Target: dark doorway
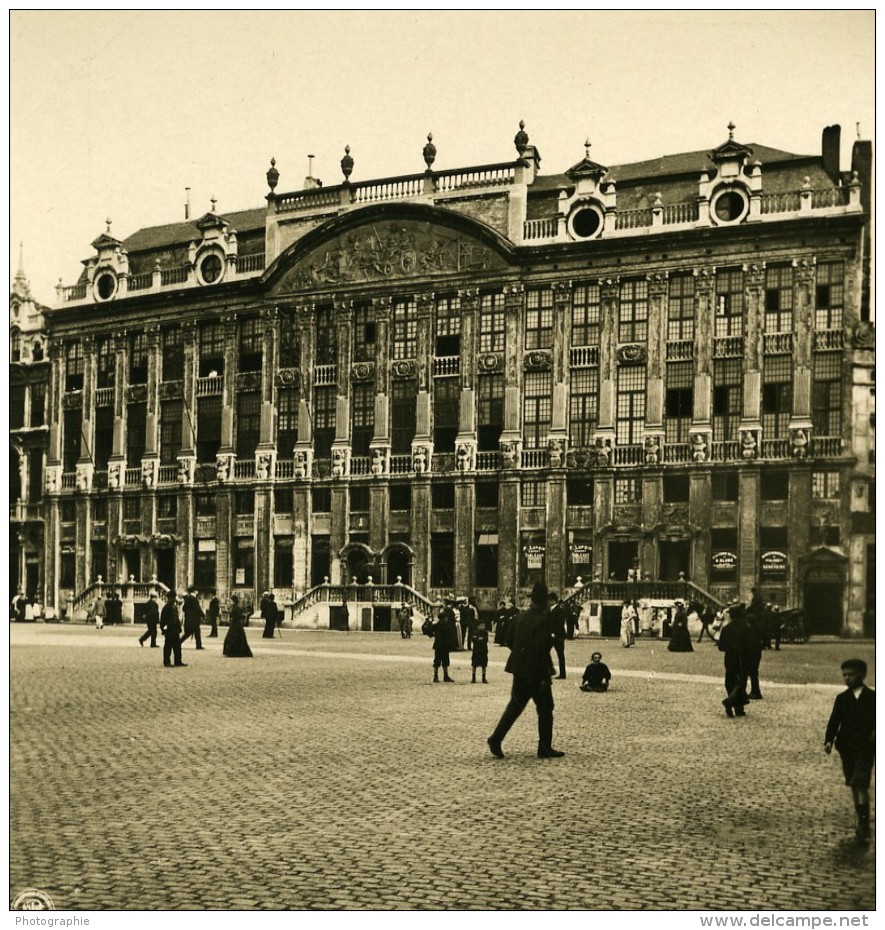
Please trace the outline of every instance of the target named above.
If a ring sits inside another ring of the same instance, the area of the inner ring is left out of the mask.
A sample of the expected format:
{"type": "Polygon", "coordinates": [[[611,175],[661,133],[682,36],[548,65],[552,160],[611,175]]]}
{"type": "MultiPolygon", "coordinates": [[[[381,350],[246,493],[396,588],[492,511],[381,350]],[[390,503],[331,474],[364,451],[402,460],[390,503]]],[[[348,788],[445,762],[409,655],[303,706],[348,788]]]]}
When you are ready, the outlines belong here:
{"type": "Polygon", "coordinates": [[[159,549],[155,551],[156,573],[158,581],[166,585],[171,589],[175,589],[175,554],[173,549],[159,549]]]}
{"type": "Polygon", "coordinates": [[[346,605],[341,606],[330,606],[330,630],[345,631],[349,630],[348,621],[348,609],[346,605]]]}
{"type": "Polygon", "coordinates": [[[315,536],[311,537],[311,586],[314,587],[323,583],[330,575],[330,551],[329,536],[315,536]]]}
{"type": "Polygon", "coordinates": [[[377,632],[390,632],[391,628],[391,608],[386,606],[376,606],[374,609],[374,616],[373,629],[377,632]]]}
{"type": "Polygon", "coordinates": [[[687,540],[680,540],[676,541],[660,541],[659,546],[659,580],[666,581],[675,581],[679,579],[679,572],[684,573],[684,577],[688,579],[691,556],[691,543],[687,540]]]}
{"type": "Polygon", "coordinates": [[[602,637],[618,637],[620,633],[621,616],[622,606],[603,605],[602,609],[600,631],[602,637]]]}
{"type": "Polygon", "coordinates": [[[372,572],[371,566],[368,555],[363,549],[353,549],[347,556],[347,576],[345,582],[350,584],[355,577],[357,584],[366,584],[372,572]]]}
{"type": "Polygon", "coordinates": [[[817,635],[838,636],[842,634],[843,620],[843,584],[834,582],[825,583],[805,581],[804,596],[805,622],[808,635],[817,635]]]}
{"type": "Polygon", "coordinates": [[[634,540],[610,541],[608,545],[608,568],[609,578],[620,581],[627,581],[628,571],[636,566],[638,558],[638,541],[634,540]]]}
{"type": "Polygon", "coordinates": [[[31,600],[37,597],[39,589],[39,581],[40,567],[38,563],[28,561],[26,565],[26,594],[31,600]]]}
{"type": "MultiPolygon", "coordinates": [[[[123,581],[128,581],[131,576],[137,582],[141,582],[141,554],[139,549],[135,548],[123,549],[121,553],[123,570],[123,581]]],[[[112,582],[113,580],[108,577],[107,581],[112,582]]],[[[158,579],[159,577],[159,562],[158,564],[158,579]]]]}
{"type": "Polygon", "coordinates": [[[392,584],[396,583],[398,576],[402,583],[407,585],[411,585],[410,570],[410,557],[406,550],[396,548],[389,551],[387,557],[387,571],[386,580],[388,584],[392,584]]]}

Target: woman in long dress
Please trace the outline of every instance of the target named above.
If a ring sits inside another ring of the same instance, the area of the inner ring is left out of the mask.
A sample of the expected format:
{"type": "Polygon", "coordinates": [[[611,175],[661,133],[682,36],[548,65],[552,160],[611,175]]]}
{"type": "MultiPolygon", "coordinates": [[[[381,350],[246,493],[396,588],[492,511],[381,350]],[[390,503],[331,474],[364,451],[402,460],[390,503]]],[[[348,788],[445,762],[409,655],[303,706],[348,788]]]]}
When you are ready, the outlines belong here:
{"type": "Polygon", "coordinates": [[[247,641],[244,627],[245,613],[239,602],[239,597],[232,594],[229,624],[229,628],[223,644],[223,655],[227,657],[252,657],[252,653],[247,641]]]}
{"type": "Polygon", "coordinates": [[[668,645],[668,651],[675,652],[693,652],[693,648],[690,633],[688,629],[688,617],[684,603],[681,601],[677,600],[675,606],[675,614],[671,630],[670,641],[668,645]]]}
{"type": "Polygon", "coordinates": [[[630,600],[625,600],[623,604],[621,617],[620,638],[621,645],[626,648],[631,646],[635,643],[634,624],[634,620],[636,616],[636,611],[630,600]]]}

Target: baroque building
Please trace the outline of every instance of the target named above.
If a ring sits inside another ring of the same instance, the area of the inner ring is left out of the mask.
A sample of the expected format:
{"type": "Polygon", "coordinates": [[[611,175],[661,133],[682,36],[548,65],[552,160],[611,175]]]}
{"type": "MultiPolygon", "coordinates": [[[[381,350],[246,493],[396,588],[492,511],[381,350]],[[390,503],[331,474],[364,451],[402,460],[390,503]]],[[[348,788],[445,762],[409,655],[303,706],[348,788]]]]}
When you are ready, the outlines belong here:
{"type": "Polygon", "coordinates": [[[597,600],[615,600],[629,572],[665,584],[688,578],[697,594],[722,603],[760,586],[764,599],[805,608],[812,633],[869,635],[873,590],[873,341],[870,320],[870,145],[855,142],[850,171],[840,169],[840,127],[825,128],[820,155],[802,156],[729,137],[716,148],[612,167],[584,156],[563,174],[541,174],[539,153],[521,123],[511,161],[439,171],[430,135],[420,173],[370,181],[356,181],[349,148],[341,160],[342,182],[330,187],[309,176],[300,189],[280,194],[280,173],[272,159],[265,207],[232,214],[217,211],[116,239],[109,226],[96,240],[78,284],[59,288],[57,306],[46,313],[51,339],[44,570],[47,603],[75,613],[97,580],[239,592],[254,602],[265,588],[303,611],[317,585],[403,584],[424,597],[474,593],[484,610],[544,579],[555,591],[582,584],[597,600]]]}

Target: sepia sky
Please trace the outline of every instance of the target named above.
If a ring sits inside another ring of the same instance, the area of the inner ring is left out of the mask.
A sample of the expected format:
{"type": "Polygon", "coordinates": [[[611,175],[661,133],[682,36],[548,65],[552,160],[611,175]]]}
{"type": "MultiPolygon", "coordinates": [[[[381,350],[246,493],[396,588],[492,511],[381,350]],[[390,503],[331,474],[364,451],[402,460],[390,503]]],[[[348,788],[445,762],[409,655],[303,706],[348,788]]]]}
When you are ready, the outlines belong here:
{"type": "Polygon", "coordinates": [[[421,149],[432,130],[440,169],[511,160],[520,118],[542,156],[541,173],[559,173],[581,159],[589,135],[594,160],[610,165],[684,151],[711,149],[727,139],[727,123],[734,120],[737,139],[810,155],[819,152],[823,126],[842,124],[844,169],[860,122],[863,138],[872,138],[874,126],[874,12],[759,11],[712,12],[363,11],[311,12],[10,12],[10,277],[15,274],[23,241],[24,265],[37,299],[54,306],[56,281],[74,284],[109,216],[113,234],[122,239],[141,227],[183,220],[185,187],[191,187],[192,217],[207,211],[214,196],[220,213],[264,205],[268,160],[274,155],[281,175],[278,192],[300,189],[312,153],[315,175],[329,185],[341,182],[339,160],[350,143],[356,180],[424,171],[421,149]]]}

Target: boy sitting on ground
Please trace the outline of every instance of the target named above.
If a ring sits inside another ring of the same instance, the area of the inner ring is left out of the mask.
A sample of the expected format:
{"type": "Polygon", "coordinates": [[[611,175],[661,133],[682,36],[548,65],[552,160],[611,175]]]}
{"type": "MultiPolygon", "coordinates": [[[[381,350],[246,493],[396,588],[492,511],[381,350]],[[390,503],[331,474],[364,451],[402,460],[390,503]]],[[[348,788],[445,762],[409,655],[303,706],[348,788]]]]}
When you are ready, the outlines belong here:
{"type": "Polygon", "coordinates": [[[581,687],[581,691],[596,692],[603,692],[607,691],[611,677],[610,669],[602,661],[602,655],[598,652],[594,652],[591,656],[591,661],[584,671],[581,687]]]}

